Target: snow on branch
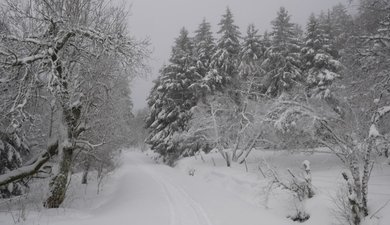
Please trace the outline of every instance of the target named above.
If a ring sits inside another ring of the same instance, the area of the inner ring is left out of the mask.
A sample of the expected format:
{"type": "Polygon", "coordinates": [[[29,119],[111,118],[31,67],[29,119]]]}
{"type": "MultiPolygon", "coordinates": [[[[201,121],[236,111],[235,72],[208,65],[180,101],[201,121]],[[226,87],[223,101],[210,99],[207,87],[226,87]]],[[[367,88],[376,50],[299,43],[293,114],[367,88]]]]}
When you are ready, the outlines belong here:
{"type": "Polygon", "coordinates": [[[26,165],[17,169],[13,170],[8,173],[1,175],[0,176],[0,186],[1,186],[23,179],[23,178],[31,176],[37,173],[44,164],[49,161],[52,156],[57,154],[58,152],[58,141],[55,141],[55,142],[49,145],[46,151],[42,153],[36,158],[26,165]]]}
{"type": "Polygon", "coordinates": [[[104,142],[97,144],[93,144],[88,141],[84,140],[76,140],[76,144],[77,143],[79,147],[85,146],[90,149],[93,149],[101,146],[105,144],[105,142],[104,142]]]}
{"type": "Polygon", "coordinates": [[[11,35],[5,35],[1,37],[1,39],[6,40],[20,42],[29,43],[38,45],[43,46],[50,46],[50,43],[41,40],[36,38],[31,37],[25,38],[19,38],[15,36],[11,35]]]}
{"type": "Polygon", "coordinates": [[[377,122],[384,116],[388,113],[390,112],[390,106],[385,106],[380,108],[379,108],[373,118],[373,122],[377,123],[375,122],[377,122]]]}
{"type": "Polygon", "coordinates": [[[369,137],[371,138],[375,138],[381,136],[380,133],[377,128],[377,125],[382,117],[389,113],[390,113],[390,106],[385,106],[380,108],[379,108],[374,114],[372,118],[372,123],[369,130],[369,137]]]}
{"type": "Polygon", "coordinates": [[[47,56],[46,54],[39,53],[41,54],[37,54],[30,56],[25,57],[20,59],[16,59],[14,63],[11,65],[15,66],[19,66],[33,63],[34,62],[48,57],[47,56]]]}

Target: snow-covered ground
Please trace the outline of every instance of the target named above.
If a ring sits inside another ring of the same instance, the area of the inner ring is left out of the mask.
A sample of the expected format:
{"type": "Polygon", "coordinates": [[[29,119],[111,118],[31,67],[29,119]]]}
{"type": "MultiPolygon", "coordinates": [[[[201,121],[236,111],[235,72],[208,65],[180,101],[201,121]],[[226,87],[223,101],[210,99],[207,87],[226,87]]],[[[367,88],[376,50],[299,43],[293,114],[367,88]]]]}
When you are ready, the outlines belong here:
{"type": "MultiPolygon", "coordinates": [[[[248,173],[245,166],[234,164],[232,168],[226,168],[219,154],[212,153],[207,155],[188,158],[181,160],[175,168],[159,164],[154,161],[150,152],[146,154],[134,151],[124,151],[121,160],[121,167],[105,179],[101,193],[96,194],[96,182],[92,178],[87,186],[80,184],[80,175],[73,176],[64,208],[47,210],[30,205],[40,204],[39,195],[31,197],[31,203],[22,210],[7,210],[6,205],[12,204],[2,202],[0,206],[0,225],[14,224],[16,220],[20,224],[49,225],[122,225],[241,225],[282,225],[297,224],[286,217],[295,210],[293,196],[287,191],[277,188],[268,191],[269,178],[264,178],[258,168],[259,164],[265,174],[268,166],[274,168],[283,178],[283,172],[287,167],[298,174],[301,163],[306,159],[311,162],[313,175],[313,183],[316,189],[316,196],[306,202],[306,209],[311,218],[303,224],[327,225],[336,224],[335,217],[332,211],[335,194],[342,181],[340,175],[341,166],[336,158],[328,154],[289,154],[283,151],[278,152],[264,151],[254,152],[248,160],[248,173]],[[194,172],[194,176],[189,176],[190,172],[194,172]]],[[[373,171],[372,179],[370,185],[370,205],[374,211],[390,199],[390,167],[384,164],[373,171]]],[[[382,209],[375,217],[378,225],[390,225],[390,205],[382,209]]]]}
{"type": "MultiPolygon", "coordinates": [[[[269,189],[271,179],[266,172],[272,169],[279,175],[281,180],[287,183],[291,180],[291,176],[286,169],[290,169],[296,176],[302,173],[302,164],[305,159],[310,162],[312,173],[312,180],[316,195],[305,202],[305,206],[306,212],[310,215],[310,219],[302,224],[309,225],[325,225],[340,224],[335,203],[341,197],[337,194],[345,184],[340,173],[345,169],[338,158],[332,154],[324,152],[312,154],[312,152],[304,153],[294,153],[286,151],[254,151],[247,160],[247,165],[232,164],[232,168],[227,168],[219,153],[212,153],[184,159],[180,161],[177,167],[184,173],[195,170],[194,177],[211,184],[218,186],[222,191],[227,191],[258,208],[259,211],[264,211],[276,215],[280,218],[284,218],[296,214],[296,202],[291,192],[278,187],[274,185],[269,189]]],[[[390,166],[385,162],[377,162],[375,169],[372,172],[369,188],[369,206],[372,214],[385,205],[386,206],[373,216],[370,220],[363,224],[390,225],[390,203],[386,205],[390,198],[390,166]]],[[[295,224],[298,222],[289,222],[283,224],[295,224]]]]}

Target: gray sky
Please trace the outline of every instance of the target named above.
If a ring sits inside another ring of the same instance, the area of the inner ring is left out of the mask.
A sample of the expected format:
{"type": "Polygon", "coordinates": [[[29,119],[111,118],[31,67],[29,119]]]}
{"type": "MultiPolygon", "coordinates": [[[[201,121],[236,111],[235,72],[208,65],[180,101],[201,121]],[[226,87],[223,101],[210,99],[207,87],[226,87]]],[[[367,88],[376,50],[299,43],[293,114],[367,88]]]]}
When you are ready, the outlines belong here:
{"type": "Polygon", "coordinates": [[[195,30],[204,17],[211,23],[214,31],[218,29],[217,23],[220,21],[221,15],[225,13],[226,6],[229,6],[234,15],[236,24],[241,27],[241,32],[244,33],[248,24],[254,23],[260,31],[260,33],[270,29],[270,22],[276,17],[276,13],[280,6],[284,6],[292,16],[292,21],[302,25],[304,27],[307,19],[312,12],[317,13],[327,9],[340,2],[345,3],[347,0],[132,0],[132,15],[129,22],[131,31],[136,37],[140,38],[149,37],[154,50],[151,63],[152,73],[147,80],[143,79],[137,79],[133,84],[133,100],[135,109],[139,109],[146,106],[146,99],[152,86],[152,82],[158,75],[158,71],[164,63],[168,61],[172,45],[174,40],[178,35],[180,30],[184,25],[191,33],[195,30]]]}

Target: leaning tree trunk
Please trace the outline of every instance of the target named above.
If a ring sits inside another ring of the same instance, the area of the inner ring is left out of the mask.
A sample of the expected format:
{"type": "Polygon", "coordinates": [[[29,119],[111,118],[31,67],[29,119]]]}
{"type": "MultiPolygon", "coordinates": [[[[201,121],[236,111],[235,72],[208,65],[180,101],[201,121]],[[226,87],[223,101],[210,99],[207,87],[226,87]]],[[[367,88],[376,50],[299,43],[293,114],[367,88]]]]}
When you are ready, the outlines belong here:
{"type": "Polygon", "coordinates": [[[72,123],[70,122],[71,114],[71,110],[63,110],[63,114],[61,116],[62,118],[60,127],[59,136],[60,141],[59,146],[60,161],[58,174],[52,179],[49,185],[50,189],[50,195],[44,203],[45,208],[57,208],[61,205],[65,198],[66,190],[67,188],[68,178],[71,168],[73,153],[75,148],[73,139],[72,134],[72,123]]]}
{"type": "Polygon", "coordinates": [[[73,154],[73,149],[72,147],[70,148],[65,148],[62,150],[62,154],[59,171],[58,173],[53,179],[50,183],[50,194],[49,198],[45,201],[44,206],[47,208],[58,208],[62,203],[64,201],[67,187],[68,177],[70,171],[72,158],[73,154]]]}

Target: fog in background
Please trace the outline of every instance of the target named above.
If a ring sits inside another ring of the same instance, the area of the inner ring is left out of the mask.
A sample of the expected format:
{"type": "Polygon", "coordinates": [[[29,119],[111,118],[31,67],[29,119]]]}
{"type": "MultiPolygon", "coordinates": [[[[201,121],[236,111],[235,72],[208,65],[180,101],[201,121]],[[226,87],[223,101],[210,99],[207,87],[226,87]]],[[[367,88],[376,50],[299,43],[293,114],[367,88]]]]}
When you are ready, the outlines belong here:
{"type": "Polygon", "coordinates": [[[348,0],[133,0],[131,10],[132,14],[129,19],[130,29],[134,36],[141,38],[149,37],[153,51],[151,62],[152,71],[147,79],[136,79],[133,83],[132,93],[135,110],[140,109],[146,106],[146,99],[153,84],[153,80],[158,76],[158,72],[162,65],[168,61],[174,39],[178,36],[180,29],[184,26],[192,33],[205,17],[211,24],[215,33],[218,29],[218,24],[228,5],[234,15],[236,24],[240,27],[242,34],[245,34],[247,25],[251,23],[255,24],[261,34],[266,30],[271,30],[270,22],[276,17],[276,13],[281,6],[284,6],[292,16],[292,22],[299,23],[304,29],[308,17],[313,12],[317,14],[330,8],[340,2],[347,5],[348,8],[352,10],[353,6],[348,4],[348,0]]]}

